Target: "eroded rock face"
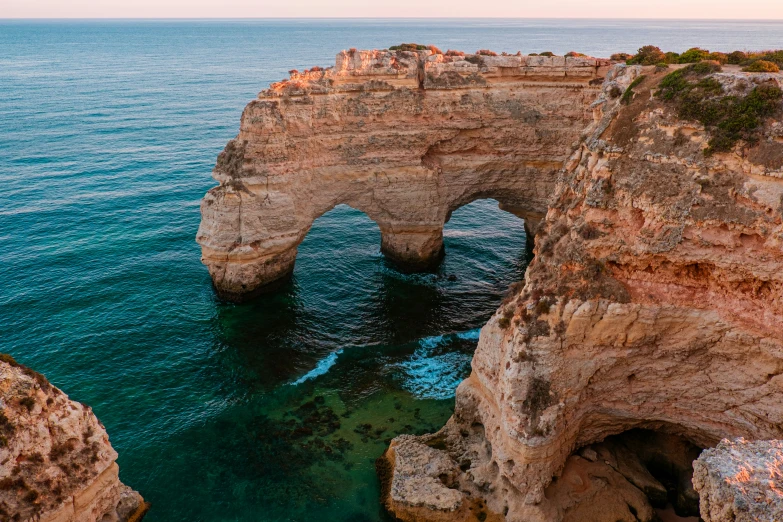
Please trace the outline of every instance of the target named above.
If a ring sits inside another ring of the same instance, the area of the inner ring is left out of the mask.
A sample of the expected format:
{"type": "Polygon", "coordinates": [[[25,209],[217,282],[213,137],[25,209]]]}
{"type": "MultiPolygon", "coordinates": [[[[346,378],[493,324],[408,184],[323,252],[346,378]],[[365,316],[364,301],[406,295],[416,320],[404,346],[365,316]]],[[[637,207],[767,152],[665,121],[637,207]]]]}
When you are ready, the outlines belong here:
{"type": "MultiPolygon", "coordinates": [[[[536,239],[536,257],[528,269],[524,286],[519,285],[482,331],[469,378],[458,387],[454,416],[439,434],[444,450],[464,475],[452,481],[467,498],[481,497],[492,512],[504,514],[507,521],[561,521],[578,506],[552,494],[553,480],[580,474],[587,464],[572,457],[575,450],[637,427],[682,436],[701,448],[715,446],[722,438],[783,439],[783,172],[778,158],[783,152],[783,131],[778,117],[764,120],[756,145],[739,144],[733,152],[704,156],[708,135],[700,125],[680,120],[672,106],[651,95],[665,73],[648,68],[618,66],[609,73],[596,107],[603,117],[588,129],[589,136],[565,164],[536,239]],[[628,106],[610,96],[612,82],[624,82],[645,73],[628,106]]],[[[781,75],[751,75],[735,70],[712,75],[724,88],[725,94],[741,95],[761,83],[783,84],[781,75]]],[[[587,516],[583,520],[610,520],[601,516],[587,516]]]]}
{"type": "Polygon", "coordinates": [[[544,215],[564,160],[570,156],[595,114],[592,106],[610,62],[590,57],[446,56],[425,51],[349,51],[338,54],[335,67],[291,73],[291,77],[263,92],[244,109],[239,134],[221,153],[212,175],[221,184],[208,192],[201,205],[202,220],[197,239],[219,296],[235,301],[246,299],[292,273],[298,247],[315,219],[341,203],[363,211],[380,226],[383,252],[405,270],[425,270],[438,263],[443,249],[442,230],[452,211],[479,198],[496,198],[503,208],[525,218],[530,232],[544,215]]]}
{"type": "Polygon", "coordinates": [[[700,496],[702,518],[706,522],[770,522],[783,520],[783,441],[747,441],[741,438],[733,441],[723,440],[714,448],[705,451],[694,464],[694,485],[700,496]]]}
{"type": "Polygon", "coordinates": [[[4,356],[0,362],[0,519],[45,522],[123,522],[140,520],[147,508],[141,496],[119,480],[116,453],[110,445],[106,431],[88,407],[71,400],[42,376],[4,356]]]}

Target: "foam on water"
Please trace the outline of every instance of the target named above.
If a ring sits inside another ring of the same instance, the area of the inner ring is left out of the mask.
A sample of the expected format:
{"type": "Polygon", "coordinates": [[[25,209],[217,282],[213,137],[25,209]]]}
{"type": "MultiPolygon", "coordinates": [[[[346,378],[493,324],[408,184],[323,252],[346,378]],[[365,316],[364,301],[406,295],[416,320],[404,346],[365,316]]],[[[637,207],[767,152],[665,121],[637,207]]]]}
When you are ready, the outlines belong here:
{"type": "Polygon", "coordinates": [[[329,370],[337,361],[338,356],[343,352],[343,350],[339,350],[330,354],[325,358],[318,362],[315,368],[298,379],[290,383],[291,385],[295,386],[303,383],[307,381],[326,374],[329,370]]]}

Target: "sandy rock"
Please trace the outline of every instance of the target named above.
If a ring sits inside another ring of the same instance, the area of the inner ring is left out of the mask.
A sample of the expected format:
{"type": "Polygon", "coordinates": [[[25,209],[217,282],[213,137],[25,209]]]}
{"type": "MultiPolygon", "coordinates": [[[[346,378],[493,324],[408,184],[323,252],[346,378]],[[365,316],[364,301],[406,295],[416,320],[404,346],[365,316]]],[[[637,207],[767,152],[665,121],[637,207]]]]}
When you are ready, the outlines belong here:
{"type": "Polygon", "coordinates": [[[600,92],[602,76],[609,70],[609,61],[592,58],[433,55],[430,51],[348,51],[338,54],[334,68],[293,71],[289,79],[274,84],[245,107],[238,136],[220,154],[212,176],[221,184],[209,191],[201,203],[202,221],[196,237],[219,296],[232,300],[244,300],[285,279],[293,270],[297,248],[315,219],[341,203],[365,212],[381,228],[381,251],[405,271],[427,270],[438,263],[443,253],[443,227],[453,211],[477,199],[495,198],[508,210],[525,219],[530,229],[543,218],[562,163],[572,152],[599,110],[591,106],[600,92]]]}
{"type": "MultiPolygon", "coordinates": [[[[610,70],[594,106],[602,108],[586,139],[565,162],[535,237],[535,257],[526,274],[524,286],[518,285],[482,331],[469,376],[458,388],[454,415],[442,432],[446,451],[455,462],[470,461],[470,467],[458,480],[463,491],[472,491],[469,481],[492,512],[505,513],[506,520],[531,522],[557,520],[563,503],[545,494],[555,478],[562,475],[573,452],[611,436],[639,428],[680,436],[699,448],[712,447],[724,438],[783,439],[783,183],[776,154],[783,152],[774,118],[764,122],[757,144],[738,146],[736,152],[704,156],[708,135],[698,124],[680,120],[673,108],[650,94],[666,72],[620,66],[610,70]],[[646,75],[628,106],[611,97],[611,85],[625,86],[641,73],[646,75]]],[[[676,476],[679,510],[696,510],[696,492],[689,487],[690,473],[686,468],[676,476]]],[[[728,78],[726,72],[719,81],[726,86],[746,84],[728,78]]],[[[758,80],[783,82],[781,74],[758,80]]]]}
{"type": "Polygon", "coordinates": [[[783,441],[775,440],[750,442],[740,438],[732,441],[723,439],[715,448],[705,450],[694,464],[694,474],[693,483],[700,496],[701,517],[706,522],[769,522],[783,520],[783,441]]]}
{"type": "Polygon", "coordinates": [[[88,407],[71,400],[39,374],[14,362],[4,354],[0,360],[0,520],[35,520],[39,522],[120,522],[140,520],[147,507],[140,495],[120,482],[116,462],[117,454],[110,445],[106,431],[88,407]]]}

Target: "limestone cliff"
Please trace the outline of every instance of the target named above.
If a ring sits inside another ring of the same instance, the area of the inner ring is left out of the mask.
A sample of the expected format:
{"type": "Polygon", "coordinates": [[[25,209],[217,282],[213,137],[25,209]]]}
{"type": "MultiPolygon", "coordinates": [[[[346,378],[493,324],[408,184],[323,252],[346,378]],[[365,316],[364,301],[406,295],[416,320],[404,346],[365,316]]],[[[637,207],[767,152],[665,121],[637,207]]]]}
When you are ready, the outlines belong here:
{"type": "MultiPolygon", "coordinates": [[[[629,430],[644,429],[680,437],[701,448],[715,446],[722,438],[783,439],[783,127],[779,120],[781,75],[692,69],[683,73],[694,88],[686,102],[733,104],[769,92],[773,113],[758,118],[759,128],[725,151],[705,155],[714,129],[684,117],[688,108],[654,95],[669,70],[623,66],[613,68],[594,107],[603,114],[565,164],[536,237],[535,257],[524,279],[482,331],[469,378],[458,387],[454,417],[437,436],[395,440],[386,456],[386,506],[403,520],[469,520],[474,515],[465,510],[481,499],[487,510],[510,521],[591,520],[652,520],[655,514],[622,484],[630,479],[617,465],[590,470],[607,459],[586,459],[575,451],[629,430]],[[426,470],[405,477],[406,457],[435,450],[440,463],[437,476],[426,470]],[[443,502],[435,506],[411,495],[411,484],[428,478],[443,502]],[[599,489],[618,484],[613,502],[607,504],[599,489]]],[[[677,495],[691,496],[689,479],[678,486],[677,495]]]]}
{"type": "Polygon", "coordinates": [[[438,262],[443,249],[442,230],[452,211],[479,198],[496,198],[505,209],[525,218],[530,230],[544,215],[560,169],[593,119],[593,103],[610,62],[587,57],[449,56],[423,51],[349,51],[338,54],[335,67],[298,72],[260,94],[243,112],[239,134],[220,155],[212,175],[220,184],[203,197],[202,220],[197,239],[219,296],[239,302],[284,278],[293,270],[297,249],[315,219],[340,203],[362,210],[380,226],[383,252],[405,270],[423,270],[438,262]]]}
{"type": "Polygon", "coordinates": [[[61,391],[53,386],[41,375],[16,363],[8,355],[0,358],[0,520],[48,522],[121,522],[140,520],[147,508],[139,494],[121,483],[118,476],[117,455],[110,445],[106,431],[88,407],[71,400],[61,391]]]}

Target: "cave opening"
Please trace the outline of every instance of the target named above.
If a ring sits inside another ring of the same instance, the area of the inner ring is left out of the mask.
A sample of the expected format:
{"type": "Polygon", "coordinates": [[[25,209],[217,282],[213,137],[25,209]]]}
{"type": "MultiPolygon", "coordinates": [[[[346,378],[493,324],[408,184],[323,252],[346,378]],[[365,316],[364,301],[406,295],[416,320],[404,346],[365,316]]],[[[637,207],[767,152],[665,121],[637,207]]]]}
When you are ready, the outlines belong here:
{"type": "Polygon", "coordinates": [[[547,497],[573,496],[575,492],[584,500],[570,512],[569,520],[595,520],[596,512],[600,512],[599,520],[611,514],[612,520],[628,520],[674,522],[699,522],[699,497],[693,486],[693,461],[698,458],[703,449],[684,437],[667,431],[647,429],[632,429],[606,438],[602,441],[584,446],[570,456],[562,473],[547,489],[547,497]]]}

